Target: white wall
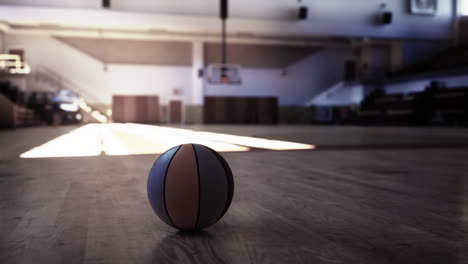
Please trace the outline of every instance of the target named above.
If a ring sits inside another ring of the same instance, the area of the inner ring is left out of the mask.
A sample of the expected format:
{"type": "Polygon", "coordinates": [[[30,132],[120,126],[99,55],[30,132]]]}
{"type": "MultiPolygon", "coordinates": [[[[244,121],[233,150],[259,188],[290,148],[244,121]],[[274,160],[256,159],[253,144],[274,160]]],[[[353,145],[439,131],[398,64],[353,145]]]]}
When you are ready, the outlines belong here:
{"type": "MultiPolygon", "coordinates": [[[[448,39],[453,37],[453,0],[439,0],[439,10],[435,16],[410,15],[408,9],[408,0],[329,0],[325,1],[311,0],[305,0],[301,3],[309,7],[309,19],[305,21],[298,21],[296,17],[297,11],[300,4],[295,0],[255,0],[253,5],[252,0],[230,1],[230,11],[231,17],[229,29],[235,32],[273,33],[280,32],[352,36],[419,38],[428,39],[448,39]],[[383,11],[380,6],[383,2],[387,4],[386,11],[392,11],[394,15],[392,25],[383,26],[375,25],[375,16],[383,11]]],[[[198,0],[166,1],[144,0],[137,1],[119,0],[112,0],[112,12],[103,11],[98,14],[91,12],[78,14],[70,9],[61,10],[55,15],[43,10],[37,13],[37,9],[27,13],[27,20],[32,20],[36,17],[41,17],[43,23],[61,23],[55,17],[61,17],[65,21],[76,24],[85,24],[114,23],[110,16],[117,17],[120,13],[114,11],[133,12],[140,12],[164,15],[179,15],[175,19],[168,18],[162,19],[166,24],[161,24],[161,19],[146,17],[141,19],[130,13],[120,15],[118,21],[123,27],[125,23],[134,26],[144,26],[169,28],[170,24],[185,28],[196,27],[198,31],[219,29],[217,22],[219,0],[198,0]]],[[[69,1],[51,0],[0,0],[1,4],[28,6],[85,8],[95,10],[100,10],[100,1],[82,0],[69,1]]],[[[16,14],[21,15],[26,13],[3,6],[4,12],[0,12],[0,16],[6,20],[18,21],[19,17],[15,17],[16,14]]]]}
{"type": "Polygon", "coordinates": [[[44,66],[56,72],[85,90],[82,94],[89,103],[100,104],[111,104],[113,94],[125,94],[129,95],[148,94],[157,94],[161,95],[163,103],[170,99],[183,99],[187,98],[186,103],[190,103],[191,71],[191,67],[166,67],[150,66],[128,65],[108,65],[105,72],[103,64],[95,59],[57,40],[50,37],[36,36],[26,36],[8,35],[6,43],[8,48],[17,48],[25,50],[26,59],[31,66],[33,72],[39,67],[44,66]],[[171,96],[174,88],[185,90],[183,96],[171,96]]]}
{"type": "Polygon", "coordinates": [[[278,96],[280,105],[303,105],[314,96],[343,79],[344,61],[352,57],[350,49],[326,49],[316,53],[297,63],[285,69],[287,73],[286,76],[282,76],[282,70],[252,69],[242,69],[242,76],[243,80],[242,85],[234,85],[230,86],[205,84],[205,95],[212,96],[278,96]]]}
{"type": "Polygon", "coordinates": [[[128,65],[108,65],[108,71],[104,74],[106,98],[110,98],[112,94],[129,95],[159,95],[160,103],[165,104],[170,100],[177,99],[183,100],[184,102],[191,103],[191,94],[192,74],[191,67],[150,66],[128,65]],[[183,92],[180,96],[173,94],[173,89],[177,89],[183,92]]]}
{"type": "Polygon", "coordinates": [[[86,88],[88,100],[97,101],[104,101],[107,99],[101,93],[104,86],[104,81],[102,77],[102,73],[103,67],[101,63],[94,59],[50,37],[32,36],[25,36],[7,35],[6,40],[7,49],[11,48],[24,49],[26,60],[30,65],[33,71],[39,67],[44,66],[51,70],[56,72],[65,77],[70,81],[77,84],[81,87],[86,88]]]}
{"type": "Polygon", "coordinates": [[[315,97],[305,105],[310,106],[322,106],[329,107],[338,106],[342,106],[359,105],[364,98],[364,86],[360,83],[357,82],[351,83],[340,82],[335,85],[321,93],[315,97]]]}
{"type": "MultiPolygon", "coordinates": [[[[129,95],[148,94],[160,95],[162,104],[172,99],[183,99],[186,104],[198,104],[193,99],[199,97],[193,94],[192,84],[194,76],[191,67],[148,66],[138,65],[108,65],[106,70],[101,62],[51,37],[8,35],[6,43],[8,48],[17,48],[25,50],[26,59],[32,67],[32,71],[41,65],[53,70],[70,81],[85,89],[85,93],[82,93],[89,103],[102,104],[111,104],[112,94],[125,94],[129,95]],[[182,91],[182,95],[173,95],[174,88],[182,91]]],[[[243,84],[239,86],[221,86],[205,85],[204,95],[231,96],[277,96],[281,105],[302,105],[309,99],[342,79],[344,60],[351,58],[351,49],[345,49],[333,48],[320,51],[297,63],[284,70],[288,73],[283,77],[282,70],[248,69],[243,70],[243,84]]]]}
{"type": "MultiPolygon", "coordinates": [[[[111,104],[112,94],[127,94],[131,95],[144,94],[157,94],[161,96],[161,102],[165,103],[172,99],[183,99],[186,104],[192,104],[195,97],[192,93],[193,72],[191,67],[146,66],[136,65],[109,65],[105,72],[102,63],[50,37],[32,36],[6,35],[6,48],[17,48],[25,50],[26,59],[31,65],[33,71],[40,65],[44,65],[82,87],[86,89],[86,94],[90,95],[88,101],[97,104],[111,104]],[[184,90],[181,96],[173,95],[173,89],[184,90]]],[[[319,93],[342,80],[344,60],[352,58],[351,49],[332,48],[334,49],[326,49],[314,54],[284,70],[288,73],[283,77],[281,69],[274,70],[260,69],[243,69],[243,84],[239,86],[218,86],[205,84],[204,94],[211,96],[277,96],[281,105],[302,105],[319,93]]],[[[435,78],[401,84],[393,84],[386,87],[387,91],[391,93],[411,92],[421,90],[433,80],[445,81],[448,86],[468,85],[468,75],[459,77],[441,78],[435,78]]]]}
{"type": "Polygon", "coordinates": [[[389,84],[385,86],[385,91],[390,94],[395,93],[408,93],[413,92],[422,91],[429,85],[431,81],[440,81],[445,83],[448,88],[460,86],[468,86],[468,74],[464,75],[451,77],[435,78],[420,80],[411,81],[402,83],[389,84]]]}
{"type": "Polygon", "coordinates": [[[464,16],[468,16],[468,1],[466,0],[457,0],[460,2],[460,6],[458,12],[459,10],[459,14],[464,16]]]}
{"type": "MultiPolygon", "coordinates": [[[[296,16],[297,7],[305,5],[309,7],[311,21],[321,21],[344,22],[352,20],[356,22],[367,23],[369,17],[365,15],[380,9],[380,4],[387,3],[387,9],[396,12],[399,18],[403,14],[407,13],[408,7],[408,0],[329,0],[325,1],[309,0],[303,0],[301,4],[296,0],[231,0],[229,3],[229,12],[231,17],[244,18],[256,18],[280,20],[286,20],[296,16]]],[[[111,0],[111,10],[118,10],[140,12],[149,12],[165,14],[193,15],[202,16],[218,16],[219,12],[219,0],[199,0],[165,1],[143,0],[134,1],[124,0],[111,0]]],[[[71,1],[55,0],[0,0],[0,4],[27,6],[60,7],[73,8],[85,8],[96,9],[101,8],[101,0],[75,0],[71,1]]],[[[439,0],[439,10],[438,15],[446,16],[451,12],[452,0],[439,0]]]]}

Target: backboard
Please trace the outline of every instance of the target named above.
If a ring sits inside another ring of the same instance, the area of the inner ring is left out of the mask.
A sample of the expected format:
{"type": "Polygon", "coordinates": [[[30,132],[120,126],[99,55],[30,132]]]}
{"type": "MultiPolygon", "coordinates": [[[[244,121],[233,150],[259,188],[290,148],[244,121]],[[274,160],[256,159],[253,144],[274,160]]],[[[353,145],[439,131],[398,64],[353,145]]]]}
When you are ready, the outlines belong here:
{"type": "Polygon", "coordinates": [[[230,64],[211,64],[207,66],[206,75],[206,79],[209,84],[226,85],[240,85],[242,82],[241,73],[241,69],[240,65],[230,64]]]}

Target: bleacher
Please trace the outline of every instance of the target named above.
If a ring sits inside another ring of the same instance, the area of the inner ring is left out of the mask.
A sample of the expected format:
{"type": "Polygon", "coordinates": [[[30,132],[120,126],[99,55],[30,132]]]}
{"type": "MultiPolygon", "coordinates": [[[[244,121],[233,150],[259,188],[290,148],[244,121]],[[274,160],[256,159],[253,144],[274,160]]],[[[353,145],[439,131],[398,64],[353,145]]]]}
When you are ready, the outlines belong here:
{"type": "Polygon", "coordinates": [[[387,109],[382,121],[383,123],[391,125],[408,125],[415,121],[414,115],[415,101],[419,93],[411,93],[404,95],[400,95],[401,97],[399,101],[392,105],[387,109]]]}
{"type": "Polygon", "coordinates": [[[34,111],[25,107],[21,105],[16,104],[9,99],[9,98],[4,95],[0,94],[0,127],[5,128],[11,128],[27,126],[39,125],[43,123],[34,111]]]}
{"type": "Polygon", "coordinates": [[[388,125],[435,125],[464,126],[468,125],[468,87],[459,87],[445,88],[435,87],[431,85],[421,92],[414,92],[407,94],[386,94],[381,90],[376,90],[364,99],[360,107],[353,123],[363,125],[373,124],[388,125]]]}
{"type": "Polygon", "coordinates": [[[445,89],[436,91],[433,95],[433,111],[437,122],[439,117],[442,123],[446,123],[452,125],[463,125],[467,123],[468,105],[468,87],[456,87],[458,88],[445,89]]]}
{"type": "Polygon", "coordinates": [[[12,85],[8,82],[0,82],[0,127],[5,128],[11,128],[27,126],[39,125],[44,123],[39,116],[34,110],[27,108],[26,103],[26,97],[24,92],[23,92],[15,86],[12,85]]]}
{"type": "Polygon", "coordinates": [[[359,124],[376,124],[380,123],[383,117],[386,113],[388,109],[398,103],[401,99],[402,95],[396,94],[386,95],[381,89],[377,89],[364,99],[357,114],[356,121],[359,124]]]}

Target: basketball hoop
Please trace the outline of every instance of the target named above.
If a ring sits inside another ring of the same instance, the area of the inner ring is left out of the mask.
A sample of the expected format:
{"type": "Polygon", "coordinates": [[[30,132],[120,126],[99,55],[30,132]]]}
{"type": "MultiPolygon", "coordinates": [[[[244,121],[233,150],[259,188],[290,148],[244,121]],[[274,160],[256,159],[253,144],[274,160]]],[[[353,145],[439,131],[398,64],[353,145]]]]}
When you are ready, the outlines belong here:
{"type": "Polygon", "coordinates": [[[241,74],[241,69],[240,65],[230,64],[212,64],[207,67],[207,81],[209,84],[222,85],[239,85],[242,83],[241,74]]]}
{"type": "Polygon", "coordinates": [[[228,0],[220,0],[220,16],[222,24],[221,45],[221,63],[217,64],[211,64],[207,66],[206,73],[206,79],[209,84],[222,85],[239,85],[242,83],[241,74],[241,69],[240,65],[231,64],[227,64],[227,45],[226,22],[228,18],[228,0]]]}

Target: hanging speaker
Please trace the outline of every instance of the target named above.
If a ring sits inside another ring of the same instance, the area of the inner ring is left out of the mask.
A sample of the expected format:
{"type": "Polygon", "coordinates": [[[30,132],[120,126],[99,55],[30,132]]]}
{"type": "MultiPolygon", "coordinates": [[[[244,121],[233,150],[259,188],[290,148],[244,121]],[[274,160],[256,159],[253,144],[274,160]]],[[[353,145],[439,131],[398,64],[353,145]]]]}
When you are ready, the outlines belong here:
{"type": "Polygon", "coordinates": [[[105,8],[110,8],[111,4],[111,0],[102,0],[102,7],[105,8]]]}
{"type": "Polygon", "coordinates": [[[391,12],[384,12],[382,16],[382,24],[388,25],[392,23],[393,17],[393,13],[391,12]]]}
{"type": "Polygon", "coordinates": [[[221,19],[227,19],[228,17],[228,0],[220,0],[220,15],[221,19]]]}
{"type": "Polygon", "coordinates": [[[298,18],[301,20],[306,20],[308,16],[308,8],[304,6],[303,6],[299,8],[298,14],[298,18]]]}

